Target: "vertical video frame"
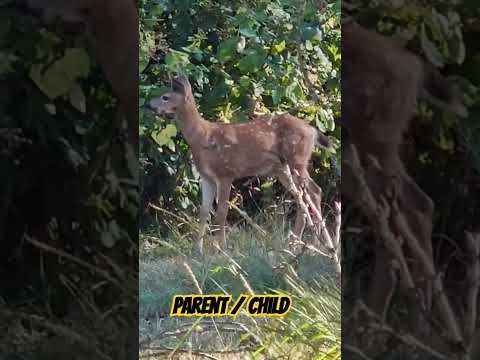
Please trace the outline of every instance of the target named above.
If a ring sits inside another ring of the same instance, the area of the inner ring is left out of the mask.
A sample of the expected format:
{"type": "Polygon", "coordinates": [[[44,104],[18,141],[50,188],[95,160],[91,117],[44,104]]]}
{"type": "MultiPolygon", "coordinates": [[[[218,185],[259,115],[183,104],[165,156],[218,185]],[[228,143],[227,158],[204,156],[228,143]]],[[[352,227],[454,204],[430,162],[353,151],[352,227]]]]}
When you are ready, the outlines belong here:
{"type": "Polygon", "coordinates": [[[197,0],[164,1],[140,0],[139,5],[140,37],[139,51],[140,89],[139,108],[140,204],[139,227],[139,352],[143,359],[202,359],[293,358],[297,359],[340,358],[341,318],[340,175],[341,133],[338,123],[341,111],[340,80],[341,54],[340,1],[300,0],[201,1],[197,0]]]}
{"type": "Polygon", "coordinates": [[[344,213],[342,228],[343,270],[342,279],[342,355],[344,359],[476,359],[480,357],[478,316],[480,234],[479,221],[479,134],[478,119],[480,100],[478,88],[479,50],[478,42],[480,5],[476,2],[398,1],[371,2],[360,0],[350,0],[342,2],[342,202],[344,213]]]}
{"type": "Polygon", "coordinates": [[[0,359],[133,359],[138,358],[138,24],[137,4],[131,0],[108,0],[102,1],[80,0],[9,0],[0,2],[0,242],[0,359]]]}

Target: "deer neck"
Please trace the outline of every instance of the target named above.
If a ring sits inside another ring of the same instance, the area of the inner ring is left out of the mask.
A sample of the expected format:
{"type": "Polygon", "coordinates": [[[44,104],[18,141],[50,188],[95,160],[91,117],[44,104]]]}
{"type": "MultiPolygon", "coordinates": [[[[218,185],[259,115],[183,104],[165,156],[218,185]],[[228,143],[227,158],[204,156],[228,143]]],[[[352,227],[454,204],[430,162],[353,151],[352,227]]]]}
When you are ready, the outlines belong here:
{"type": "Polygon", "coordinates": [[[195,103],[189,101],[184,107],[177,109],[176,118],[176,122],[186,141],[191,148],[195,149],[203,143],[206,137],[208,122],[203,119],[199,113],[195,103]]]}

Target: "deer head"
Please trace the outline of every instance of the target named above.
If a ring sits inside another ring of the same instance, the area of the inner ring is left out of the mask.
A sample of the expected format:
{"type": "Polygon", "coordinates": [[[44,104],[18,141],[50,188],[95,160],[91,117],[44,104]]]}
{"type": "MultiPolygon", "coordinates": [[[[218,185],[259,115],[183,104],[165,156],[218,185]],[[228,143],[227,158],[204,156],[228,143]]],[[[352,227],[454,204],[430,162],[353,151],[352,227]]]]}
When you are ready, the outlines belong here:
{"type": "Polygon", "coordinates": [[[48,24],[58,17],[71,25],[81,25],[88,39],[89,46],[93,49],[92,53],[103,71],[105,78],[110,84],[119,101],[118,114],[115,121],[120,121],[124,116],[127,120],[128,125],[129,141],[137,153],[138,151],[138,85],[138,30],[138,14],[136,1],[128,0],[104,0],[100,1],[88,0],[27,0],[26,5],[34,12],[41,12],[43,21],[48,24]]]}
{"type": "Polygon", "coordinates": [[[193,96],[191,86],[187,78],[183,77],[177,77],[172,80],[171,86],[171,90],[164,94],[158,97],[153,98],[150,102],[148,107],[150,108],[160,115],[165,115],[170,116],[175,115],[185,107],[189,103],[193,101],[193,96]]]}

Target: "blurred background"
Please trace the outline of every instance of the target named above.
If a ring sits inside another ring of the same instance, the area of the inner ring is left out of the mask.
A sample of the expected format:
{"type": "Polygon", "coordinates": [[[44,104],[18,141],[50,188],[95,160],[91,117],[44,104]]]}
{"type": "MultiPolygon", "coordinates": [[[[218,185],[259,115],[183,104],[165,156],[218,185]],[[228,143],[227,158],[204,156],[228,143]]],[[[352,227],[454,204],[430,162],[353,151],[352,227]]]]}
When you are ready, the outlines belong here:
{"type": "MultiPolygon", "coordinates": [[[[336,123],[340,116],[340,39],[340,1],[302,0],[261,0],[239,1],[182,0],[168,1],[140,0],[140,175],[141,197],[140,232],[140,354],[151,359],[188,356],[195,358],[240,359],[253,357],[311,359],[323,356],[333,359],[340,357],[340,287],[332,262],[320,253],[311,250],[298,258],[289,250],[287,238],[296,212],[293,200],[275,180],[264,178],[241,179],[234,183],[229,214],[227,242],[234,248],[224,253],[207,255],[199,261],[188,256],[197,229],[200,200],[198,175],[192,167],[190,150],[172,121],[155,115],[143,107],[149,99],[169,89],[171,76],[182,72],[189,77],[199,109],[206,120],[222,123],[243,123],[259,113],[289,112],[329,135],[336,151],[330,153],[316,149],[309,172],[324,191],[324,213],[330,225],[333,221],[332,206],[337,197],[340,174],[340,129],[336,123]],[[232,294],[285,292],[294,296],[293,309],[285,319],[253,319],[241,313],[237,319],[175,319],[168,316],[172,295],[195,292],[232,294]]],[[[307,230],[306,239],[312,239],[307,230]]]]}

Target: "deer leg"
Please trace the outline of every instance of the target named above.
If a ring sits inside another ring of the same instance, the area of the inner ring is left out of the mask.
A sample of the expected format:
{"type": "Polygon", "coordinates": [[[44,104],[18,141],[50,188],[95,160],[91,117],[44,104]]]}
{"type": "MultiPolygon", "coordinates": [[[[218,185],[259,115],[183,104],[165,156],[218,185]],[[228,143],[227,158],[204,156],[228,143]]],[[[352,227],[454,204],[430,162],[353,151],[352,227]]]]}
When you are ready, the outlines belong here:
{"type": "MultiPolygon", "coordinates": [[[[433,202],[408,175],[405,174],[400,177],[401,182],[397,198],[400,214],[405,217],[407,229],[399,228],[394,222],[392,226],[396,234],[403,236],[408,236],[408,233],[412,234],[418,242],[428,257],[433,263],[433,252],[431,242],[432,223],[433,211],[433,202]]],[[[377,245],[376,252],[375,268],[372,280],[371,289],[369,299],[370,306],[380,315],[385,317],[390,303],[390,299],[393,291],[394,282],[389,277],[389,263],[392,259],[390,254],[380,245],[377,245]]],[[[425,271],[422,264],[415,260],[411,266],[411,272],[417,285],[423,290],[425,308],[430,310],[432,299],[432,279],[425,278],[425,271]]],[[[412,317],[412,329],[416,329],[423,316],[419,313],[412,317]]],[[[411,304],[411,309],[418,309],[417,304],[411,304]]]]}
{"type": "Polygon", "coordinates": [[[432,223],[434,208],[434,204],[430,197],[424,193],[415,181],[407,175],[402,183],[402,196],[400,206],[402,211],[405,215],[412,231],[418,234],[418,239],[423,249],[429,256],[433,257],[433,252],[431,240],[432,228],[433,227],[432,223]]]}
{"type": "Polygon", "coordinates": [[[304,215],[298,205],[297,207],[297,213],[293,230],[292,231],[293,235],[296,239],[301,240],[306,224],[306,220],[304,215]]]}
{"type": "MultiPolygon", "coordinates": [[[[433,251],[431,239],[434,207],[433,201],[426,195],[414,181],[414,180],[407,175],[402,180],[402,191],[399,203],[399,210],[404,216],[410,231],[415,237],[425,253],[432,263],[434,262],[433,255],[433,251]]],[[[419,286],[423,291],[424,301],[424,305],[427,311],[431,310],[433,290],[432,279],[425,275],[425,270],[423,265],[417,259],[412,264],[411,269],[414,278],[419,286]]],[[[405,229],[398,229],[400,232],[405,229]]]]}
{"type": "Polygon", "coordinates": [[[201,255],[203,252],[203,237],[204,237],[208,219],[209,219],[216,193],[216,187],[214,183],[202,177],[201,181],[202,203],[199,216],[200,220],[199,231],[193,248],[194,252],[201,255]]]}
{"type": "Polygon", "coordinates": [[[382,321],[385,321],[397,283],[393,273],[391,263],[392,259],[391,255],[385,247],[383,243],[379,243],[382,240],[378,240],[375,249],[375,263],[369,291],[367,297],[367,303],[370,308],[381,317],[382,321]]]}
{"type": "MultiPolygon", "coordinates": [[[[322,190],[307,173],[305,180],[306,186],[305,190],[308,194],[317,210],[321,211],[322,190]]],[[[305,217],[301,212],[298,206],[298,212],[295,223],[294,227],[293,232],[299,239],[303,236],[304,228],[305,230],[306,221],[305,217]]],[[[316,217],[312,217],[312,219],[315,223],[318,219],[316,217]]]]}
{"type": "MultiPolygon", "coordinates": [[[[306,219],[303,210],[298,202],[297,195],[293,191],[290,181],[284,173],[280,172],[275,175],[285,189],[291,193],[294,197],[297,205],[297,212],[294,227],[292,231],[292,236],[294,238],[290,240],[301,240],[305,227],[306,223],[306,219]]],[[[298,187],[298,180],[295,185],[298,187]]]]}
{"type": "Polygon", "coordinates": [[[322,190],[319,185],[317,185],[313,179],[309,177],[308,184],[308,192],[311,198],[313,203],[317,208],[320,212],[321,207],[322,195],[322,190]]]}
{"type": "Polygon", "coordinates": [[[219,226],[217,237],[222,248],[225,249],[227,248],[225,229],[226,220],[228,212],[229,206],[229,200],[232,182],[232,179],[223,179],[217,182],[217,210],[215,216],[215,224],[219,226]]]}

